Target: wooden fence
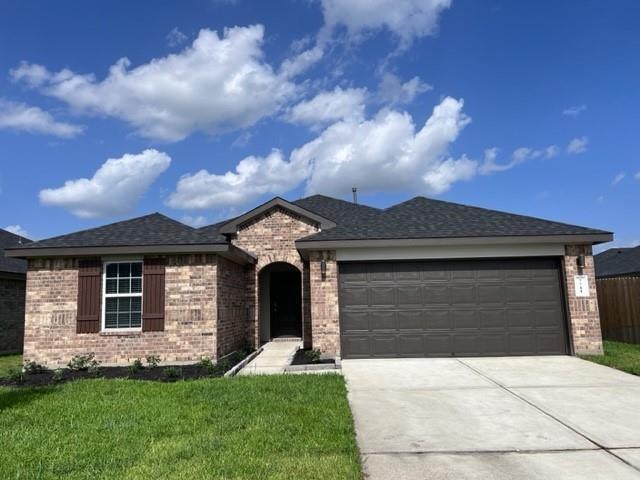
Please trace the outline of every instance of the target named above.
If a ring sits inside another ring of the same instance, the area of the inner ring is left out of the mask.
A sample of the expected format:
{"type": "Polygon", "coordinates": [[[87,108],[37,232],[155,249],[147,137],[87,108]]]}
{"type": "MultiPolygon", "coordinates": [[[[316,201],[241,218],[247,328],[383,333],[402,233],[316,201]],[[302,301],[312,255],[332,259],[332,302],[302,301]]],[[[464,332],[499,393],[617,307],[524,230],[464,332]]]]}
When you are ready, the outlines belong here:
{"type": "Polygon", "coordinates": [[[603,338],[607,340],[612,340],[630,343],[640,343],[640,276],[634,277],[606,278],[596,280],[598,300],[603,338]]]}

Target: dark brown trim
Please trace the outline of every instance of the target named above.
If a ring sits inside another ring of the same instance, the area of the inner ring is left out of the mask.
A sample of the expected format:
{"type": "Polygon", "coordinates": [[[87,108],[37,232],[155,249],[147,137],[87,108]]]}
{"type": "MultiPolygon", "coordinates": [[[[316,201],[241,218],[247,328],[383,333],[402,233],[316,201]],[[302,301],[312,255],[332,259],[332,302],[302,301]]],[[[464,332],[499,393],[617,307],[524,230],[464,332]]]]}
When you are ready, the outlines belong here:
{"type": "Polygon", "coordinates": [[[164,331],[165,307],[165,262],[164,258],[145,258],[143,264],[143,301],[142,332],[159,331],[164,331]]]}
{"type": "Polygon", "coordinates": [[[87,333],[98,333],[100,330],[100,325],[102,293],[102,261],[98,258],[80,260],[78,267],[78,288],[77,311],[77,325],[76,332],[80,334],[87,333]]]}
{"type": "Polygon", "coordinates": [[[321,229],[328,229],[336,226],[335,222],[289,202],[279,197],[275,198],[224,224],[218,231],[223,234],[235,234],[240,225],[265,212],[275,207],[280,207],[296,214],[314,221],[319,224],[321,229]]]}

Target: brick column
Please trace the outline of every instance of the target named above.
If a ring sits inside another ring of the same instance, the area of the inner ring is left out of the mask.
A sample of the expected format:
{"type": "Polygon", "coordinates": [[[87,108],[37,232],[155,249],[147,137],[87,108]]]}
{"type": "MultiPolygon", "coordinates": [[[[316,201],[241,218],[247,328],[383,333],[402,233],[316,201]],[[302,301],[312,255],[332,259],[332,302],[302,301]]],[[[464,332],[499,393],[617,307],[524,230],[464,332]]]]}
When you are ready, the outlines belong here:
{"type": "Polygon", "coordinates": [[[310,272],[312,343],[314,348],[319,349],[325,357],[340,357],[340,339],[338,293],[338,276],[336,256],[335,251],[316,251],[310,253],[310,260],[309,264],[310,272]],[[326,273],[323,278],[321,271],[321,260],[326,260],[326,273]]]}
{"type": "Polygon", "coordinates": [[[594,264],[591,245],[566,245],[563,261],[564,278],[566,285],[569,328],[575,354],[602,354],[603,350],[596,288],[594,264]],[[575,292],[574,276],[581,274],[588,276],[589,292],[589,297],[576,297],[575,292]],[[582,272],[578,272],[577,257],[581,254],[585,256],[585,266],[582,272]]]}

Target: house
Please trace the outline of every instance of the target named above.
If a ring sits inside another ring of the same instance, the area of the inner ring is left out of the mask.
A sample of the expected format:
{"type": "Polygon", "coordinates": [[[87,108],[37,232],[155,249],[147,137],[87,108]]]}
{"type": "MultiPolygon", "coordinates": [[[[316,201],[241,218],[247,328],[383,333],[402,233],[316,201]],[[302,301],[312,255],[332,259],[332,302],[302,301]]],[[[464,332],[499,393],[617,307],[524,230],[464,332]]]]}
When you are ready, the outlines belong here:
{"type": "Polygon", "coordinates": [[[594,256],[596,275],[597,278],[606,278],[621,277],[640,276],[640,245],[632,248],[612,248],[604,251],[594,256]]]}
{"type": "Polygon", "coordinates": [[[277,197],[231,220],[196,229],[157,213],[9,249],[10,256],[28,259],[25,358],[49,365],[64,364],[76,353],[94,352],[99,360],[111,365],[155,354],[168,362],[190,362],[204,356],[218,359],[247,344],[254,347],[277,337],[302,338],[305,346],[321,350],[323,355],[345,358],[587,354],[601,353],[602,346],[591,245],[612,240],[609,232],[420,197],[383,209],[316,195],[291,202],[277,197]]]}
{"type": "Polygon", "coordinates": [[[25,297],[25,290],[27,263],[25,260],[5,257],[5,249],[11,246],[29,243],[30,240],[0,228],[0,354],[18,353],[22,351],[24,331],[25,297]]]}

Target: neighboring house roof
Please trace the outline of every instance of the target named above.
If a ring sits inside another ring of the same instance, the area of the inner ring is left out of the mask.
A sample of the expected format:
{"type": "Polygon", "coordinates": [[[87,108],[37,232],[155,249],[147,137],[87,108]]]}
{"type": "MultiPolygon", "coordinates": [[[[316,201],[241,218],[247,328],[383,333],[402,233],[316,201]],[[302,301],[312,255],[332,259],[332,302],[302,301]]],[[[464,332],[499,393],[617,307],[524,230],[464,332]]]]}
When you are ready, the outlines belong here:
{"type": "Polygon", "coordinates": [[[26,246],[26,244],[31,243],[31,240],[21,236],[12,233],[2,229],[0,229],[0,272],[21,274],[26,272],[27,268],[27,263],[25,260],[14,258],[9,258],[5,256],[5,248],[16,246],[26,246]]]}
{"type": "Polygon", "coordinates": [[[278,197],[238,217],[197,229],[183,224],[158,213],[44,240],[23,246],[14,252],[16,256],[43,255],[54,255],[58,249],[84,248],[85,253],[97,253],[99,248],[122,249],[126,247],[137,247],[135,251],[130,248],[126,253],[141,253],[167,246],[176,247],[165,251],[219,251],[240,250],[231,246],[227,234],[234,233],[240,225],[273,208],[284,208],[314,221],[321,227],[321,231],[297,241],[299,248],[309,248],[322,242],[368,240],[439,239],[473,237],[481,239],[487,237],[533,237],[533,242],[542,237],[558,241],[577,236],[585,241],[599,242],[612,240],[610,232],[437,200],[417,197],[386,209],[380,209],[320,195],[314,195],[290,203],[278,197]]]}
{"type": "Polygon", "coordinates": [[[640,274],[640,245],[632,248],[612,248],[602,252],[594,256],[596,277],[605,277],[620,276],[634,274],[640,274]]]}

